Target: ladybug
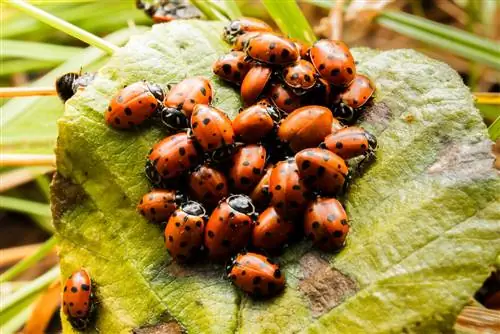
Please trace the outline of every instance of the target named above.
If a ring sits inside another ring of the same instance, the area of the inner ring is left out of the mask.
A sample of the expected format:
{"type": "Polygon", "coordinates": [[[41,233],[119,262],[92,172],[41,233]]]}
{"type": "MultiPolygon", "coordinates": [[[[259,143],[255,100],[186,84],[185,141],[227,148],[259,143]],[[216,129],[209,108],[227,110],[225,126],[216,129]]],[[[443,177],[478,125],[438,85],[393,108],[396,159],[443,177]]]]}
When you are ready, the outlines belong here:
{"type": "Polygon", "coordinates": [[[299,58],[299,51],[295,43],[287,39],[270,32],[261,32],[248,40],[244,50],[249,57],[257,61],[274,65],[283,65],[296,62],[299,58]]]}
{"type": "Polygon", "coordinates": [[[231,156],[233,152],[235,136],[232,127],[231,121],[223,111],[217,108],[201,104],[196,104],[191,119],[191,126],[194,138],[206,153],[211,153],[211,157],[213,161],[218,162],[231,156]]]}
{"type": "Polygon", "coordinates": [[[188,175],[188,190],[191,197],[196,200],[203,203],[208,208],[212,208],[216,206],[221,199],[228,197],[228,184],[225,174],[213,168],[206,165],[200,165],[188,175]]]}
{"type": "Polygon", "coordinates": [[[271,105],[267,99],[263,99],[256,104],[249,107],[243,110],[236,116],[232,122],[233,129],[236,136],[242,141],[246,143],[256,143],[260,141],[265,137],[272,132],[280,118],[279,112],[271,105]]]}
{"type": "Polygon", "coordinates": [[[82,330],[86,329],[93,318],[95,313],[95,300],[92,282],[88,272],[84,269],[80,269],[80,270],[73,272],[68,278],[65,283],[63,294],[63,311],[71,325],[78,330],[82,330]]]}
{"type": "Polygon", "coordinates": [[[278,109],[284,113],[289,113],[301,107],[302,103],[301,97],[295,94],[291,89],[284,85],[280,83],[273,83],[270,88],[268,96],[272,102],[276,107],[278,109]]]}
{"type": "Polygon", "coordinates": [[[354,59],[349,49],[345,43],[341,41],[336,41],[323,39],[316,42],[310,49],[310,54],[311,62],[322,77],[334,86],[340,86],[344,87],[349,85],[354,80],[356,73],[356,69],[354,59]]]}
{"type": "Polygon", "coordinates": [[[238,195],[232,195],[218,205],[211,215],[206,226],[204,238],[204,244],[208,251],[209,258],[217,260],[224,260],[233,253],[242,249],[248,244],[254,223],[255,209],[249,197],[240,194],[238,195]]]}
{"type": "Polygon", "coordinates": [[[193,139],[184,132],[182,132],[165,138],[153,146],[148,156],[146,164],[146,175],[153,185],[160,185],[163,179],[170,179],[178,177],[189,169],[197,164],[198,160],[198,153],[193,139]]]}
{"type": "Polygon", "coordinates": [[[213,64],[213,71],[216,75],[225,80],[240,85],[247,73],[251,69],[251,64],[245,60],[246,56],[245,52],[239,51],[233,51],[225,55],[220,56],[213,64]]]}
{"type": "Polygon", "coordinates": [[[179,19],[192,19],[201,17],[201,12],[195,7],[189,4],[189,2],[184,0],[175,0],[161,1],[157,4],[153,5],[142,0],[136,0],[136,7],[139,9],[143,9],[146,14],[151,17],[154,23],[161,23],[168,22],[179,19]]]}
{"type": "Polygon", "coordinates": [[[293,221],[286,219],[279,214],[274,207],[270,206],[260,214],[255,224],[255,226],[252,232],[252,243],[254,247],[266,250],[273,250],[282,247],[290,238],[293,234],[295,227],[293,221]]]}
{"type": "Polygon", "coordinates": [[[166,222],[172,213],[177,209],[178,205],[184,201],[184,196],[180,192],[173,190],[155,189],[143,196],[137,208],[138,211],[148,220],[157,223],[166,222]]]}
{"type": "Polygon", "coordinates": [[[250,32],[271,32],[273,28],[263,21],[253,18],[246,17],[242,17],[232,21],[224,27],[223,34],[223,39],[229,43],[233,43],[236,38],[240,35],[250,32]]]}
{"type": "Polygon", "coordinates": [[[324,141],[319,147],[329,150],[344,159],[349,159],[359,156],[372,157],[377,146],[377,141],[375,137],[364,129],[357,127],[348,127],[340,130],[327,136],[324,141]]]}
{"type": "Polygon", "coordinates": [[[64,102],[65,102],[74,95],[77,91],[86,87],[93,81],[95,77],[95,73],[84,73],[83,75],[74,72],[70,72],[63,75],[56,80],[55,84],[58,97],[64,102]]]}
{"type": "Polygon", "coordinates": [[[298,48],[301,59],[309,60],[309,50],[311,46],[304,43],[298,40],[294,39],[291,40],[296,44],[297,49],[298,48]]]}
{"type": "Polygon", "coordinates": [[[182,262],[189,260],[200,251],[203,241],[203,236],[206,219],[206,212],[202,205],[193,201],[187,201],[180,208],[173,212],[169,219],[164,232],[165,244],[169,255],[173,257],[175,261],[182,262]]]}
{"type": "MultiPolygon", "coordinates": [[[[331,134],[333,134],[339,131],[340,130],[345,128],[343,124],[337,118],[333,117],[332,125],[331,130],[331,134]]],[[[327,147],[323,147],[321,148],[325,148],[327,147]]],[[[330,136],[329,134],[327,137],[330,136]]],[[[326,141],[326,138],[325,139],[326,141]]]]}
{"type": "Polygon", "coordinates": [[[260,145],[251,144],[239,148],[232,158],[232,164],[229,170],[229,181],[233,188],[239,192],[246,193],[253,189],[262,177],[266,161],[266,149],[260,145]]]}
{"type": "Polygon", "coordinates": [[[278,136],[282,142],[288,143],[291,149],[295,152],[299,151],[305,148],[314,147],[318,146],[327,135],[331,133],[333,118],[331,111],[328,108],[316,105],[309,105],[297,109],[288,115],[286,119],[282,121],[278,130],[278,136]]]}
{"type": "Polygon", "coordinates": [[[344,209],[339,201],[333,198],[322,198],[320,197],[309,204],[305,212],[304,219],[304,230],[306,237],[312,240],[315,246],[325,251],[333,251],[338,250],[345,244],[345,240],[349,230],[347,215],[344,209]]]}
{"type": "Polygon", "coordinates": [[[373,94],[375,90],[374,86],[370,79],[365,76],[357,73],[355,78],[353,81],[341,95],[342,101],[343,103],[351,108],[356,109],[361,108],[370,99],[373,94]]]}
{"type": "Polygon", "coordinates": [[[246,75],[242,82],[240,91],[242,99],[245,105],[249,105],[255,102],[264,90],[271,76],[272,72],[271,68],[263,66],[257,65],[249,70],[246,75]]]}
{"type": "Polygon", "coordinates": [[[257,209],[262,209],[268,206],[270,202],[270,198],[269,183],[270,176],[274,167],[272,165],[268,165],[264,174],[254,189],[250,192],[249,197],[251,198],[252,202],[257,209]]]}
{"type": "Polygon", "coordinates": [[[157,110],[161,108],[164,95],[162,89],[158,85],[148,83],[145,81],[140,81],[127,86],[118,92],[112,99],[104,116],[107,124],[115,128],[126,129],[142,123],[147,119],[154,115],[157,110]]]}
{"type": "Polygon", "coordinates": [[[163,102],[164,107],[160,114],[162,121],[170,131],[177,131],[181,129],[185,129],[189,127],[189,121],[193,111],[195,104],[211,104],[213,97],[213,90],[210,81],[202,77],[192,77],[183,80],[172,88],[166,96],[163,102]]]}
{"type": "Polygon", "coordinates": [[[286,160],[279,162],[272,170],[269,181],[269,189],[271,196],[271,205],[274,206],[279,214],[287,218],[292,218],[298,214],[300,214],[306,205],[310,194],[309,190],[299,175],[299,171],[293,157],[286,160]]]}
{"type": "Polygon", "coordinates": [[[232,283],[245,292],[255,297],[267,297],[275,294],[283,290],[285,283],[285,276],[281,271],[280,266],[268,258],[262,255],[255,253],[245,252],[237,255],[232,262],[227,268],[228,276],[232,283]]]}
{"type": "Polygon", "coordinates": [[[297,62],[293,64],[287,66],[283,68],[282,72],[282,76],[284,81],[289,87],[303,91],[308,90],[314,87],[316,83],[316,79],[317,75],[316,71],[313,65],[309,62],[301,59],[297,62]]]}
{"type": "Polygon", "coordinates": [[[342,190],[345,185],[348,178],[349,171],[344,159],[333,153],[327,150],[319,148],[309,148],[301,151],[296,154],[295,159],[301,179],[303,179],[306,184],[312,188],[326,194],[335,194],[342,190]]]}
{"type": "Polygon", "coordinates": [[[238,36],[235,40],[234,45],[233,43],[232,50],[235,51],[243,51],[251,38],[253,38],[259,34],[259,32],[249,32],[238,36]]]}

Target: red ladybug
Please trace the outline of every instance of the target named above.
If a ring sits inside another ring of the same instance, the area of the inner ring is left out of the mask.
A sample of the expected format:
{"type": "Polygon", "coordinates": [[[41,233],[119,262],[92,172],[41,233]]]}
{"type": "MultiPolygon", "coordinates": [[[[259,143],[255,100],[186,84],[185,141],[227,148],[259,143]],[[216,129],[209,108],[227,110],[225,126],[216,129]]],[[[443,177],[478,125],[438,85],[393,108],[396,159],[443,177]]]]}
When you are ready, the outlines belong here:
{"type": "Polygon", "coordinates": [[[275,127],[276,122],[278,122],[280,118],[279,112],[270,104],[268,100],[264,99],[255,104],[243,110],[236,116],[232,122],[232,124],[235,135],[245,143],[256,143],[260,141],[270,133],[275,127]]]}
{"type": "Polygon", "coordinates": [[[255,102],[264,90],[272,74],[272,70],[268,67],[256,65],[247,72],[247,74],[243,80],[240,91],[241,97],[245,105],[249,105],[255,102]]]}
{"type": "Polygon", "coordinates": [[[278,130],[278,137],[284,142],[288,143],[291,149],[296,152],[306,148],[318,146],[327,135],[331,133],[333,118],[331,111],[325,107],[314,105],[298,108],[290,114],[286,119],[282,121],[278,130]]]}
{"type": "Polygon", "coordinates": [[[356,74],[356,69],[354,59],[351,54],[349,49],[345,43],[341,41],[336,41],[323,39],[318,41],[311,47],[310,52],[311,61],[321,76],[331,84],[337,86],[348,86],[353,80],[356,74]]]}
{"type": "Polygon", "coordinates": [[[189,193],[192,198],[204,204],[208,208],[212,208],[216,206],[221,199],[228,197],[228,185],[226,177],[223,173],[211,167],[205,165],[201,165],[188,175],[188,183],[189,193]]]}
{"type": "Polygon", "coordinates": [[[266,161],[266,150],[263,146],[251,144],[239,148],[234,155],[232,159],[232,164],[229,170],[229,181],[233,188],[239,192],[247,193],[257,184],[262,177],[266,161]]]}
{"type": "Polygon", "coordinates": [[[147,220],[158,223],[167,221],[171,214],[176,210],[178,206],[184,199],[181,193],[174,190],[155,189],[144,195],[136,209],[147,219],[147,220]]]}
{"type": "Polygon", "coordinates": [[[158,85],[148,83],[144,81],[140,81],[127,86],[118,92],[112,99],[104,116],[107,124],[115,128],[123,129],[127,129],[140,124],[155,114],[155,113],[161,106],[163,98],[163,91],[158,85]]]}
{"type": "Polygon", "coordinates": [[[264,208],[269,205],[270,201],[269,180],[273,169],[273,165],[268,165],[264,174],[254,189],[250,193],[249,195],[255,207],[259,209],[264,208]]]}
{"type": "Polygon", "coordinates": [[[264,256],[256,253],[245,252],[237,255],[227,269],[229,279],[238,287],[245,292],[255,297],[267,297],[275,294],[283,290],[285,283],[285,276],[281,271],[280,266],[264,256]]]}
{"type": "Polygon", "coordinates": [[[170,179],[178,177],[189,169],[197,164],[198,160],[198,153],[195,146],[195,142],[184,132],[183,132],[167,137],[155,144],[149,154],[146,164],[146,174],[151,182],[154,184],[161,184],[162,179],[170,179]]]}
{"type": "Polygon", "coordinates": [[[258,35],[260,33],[258,32],[249,32],[238,36],[235,40],[235,41],[232,48],[233,51],[243,51],[248,43],[250,39],[258,35]]]}
{"type": "Polygon", "coordinates": [[[268,96],[274,105],[281,111],[287,114],[301,107],[302,103],[301,97],[295,94],[291,89],[280,83],[273,83],[270,88],[268,96]]]}
{"type": "Polygon", "coordinates": [[[247,44],[244,50],[249,57],[258,61],[274,65],[282,65],[296,62],[299,58],[299,51],[295,43],[287,39],[270,32],[262,32],[248,40],[247,44]]]}
{"type": "Polygon", "coordinates": [[[372,156],[377,146],[376,138],[371,134],[363,129],[358,127],[348,127],[340,130],[327,136],[322,144],[319,147],[327,149],[336,154],[344,159],[348,159],[359,156],[372,156]]]}
{"type": "Polygon", "coordinates": [[[300,60],[293,64],[287,66],[283,68],[282,74],[284,82],[290,87],[295,89],[304,90],[308,90],[314,87],[316,83],[316,79],[317,75],[316,71],[313,65],[309,62],[305,60],[300,60]]]}
{"type": "Polygon", "coordinates": [[[252,242],[253,246],[266,250],[273,250],[282,247],[287,242],[294,231],[294,225],[293,221],[286,219],[279,214],[274,207],[270,206],[259,215],[252,233],[252,242]]]}
{"type": "Polygon", "coordinates": [[[211,153],[211,158],[216,162],[224,160],[233,154],[235,136],[233,130],[231,121],[223,111],[217,108],[201,104],[197,104],[191,117],[191,126],[193,135],[198,143],[206,153],[211,153]]]}
{"type": "Polygon", "coordinates": [[[167,95],[163,103],[165,108],[161,112],[161,119],[170,131],[177,131],[181,129],[185,129],[189,127],[189,121],[193,111],[195,104],[211,104],[213,97],[213,89],[210,81],[202,77],[192,77],[183,80],[172,88],[167,95]]]}
{"type": "Polygon", "coordinates": [[[63,295],[63,311],[66,316],[73,327],[78,330],[83,330],[87,328],[93,317],[95,312],[95,301],[93,287],[91,279],[88,273],[85,269],[80,269],[69,276],[65,283],[63,295]]]}
{"type": "Polygon", "coordinates": [[[292,218],[298,214],[300,214],[308,202],[309,190],[308,188],[299,176],[298,169],[294,159],[290,158],[285,161],[282,161],[277,164],[272,171],[269,182],[269,188],[271,196],[271,205],[275,207],[278,213],[283,216],[288,218],[292,218]]]}
{"type": "Polygon", "coordinates": [[[335,194],[342,190],[348,178],[349,171],[344,159],[333,153],[327,150],[318,148],[309,148],[301,151],[296,154],[295,159],[301,179],[312,188],[326,194],[335,194]]]}
{"type": "Polygon", "coordinates": [[[319,198],[309,204],[304,215],[304,231],[306,236],[313,241],[315,246],[325,251],[332,251],[340,249],[344,245],[349,229],[347,214],[339,201],[333,198],[319,198]]]}
{"type": "Polygon", "coordinates": [[[234,195],[229,197],[218,205],[211,215],[206,226],[204,238],[204,244],[208,251],[209,257],[216,260],[224,260],[233,253],[243,248],[248,244],[253,226],[253,218],[255,214],[255,209],[249,197],[242,195],[234,195]]]}
{"type": "Polygon", "coordinates": [[[352,82],[342,94],[341,97],[343,103],[351,108],[355,109],[360,108],[369,100],[374,93],[375,89],[373,84],[368,77],[357,73],[355,78],[352,82]]]}
{"type": "Polygon", "coordinates": [[[190,201],[183,204],[180,208],[173,212],[169,219],[164,232],[165,244],[168,252],[176,261],[181,262],[187,261],[199,252],[203,242],[203,236],[206,218],[206,212],[202,205],[194,201],[190,201]]]}
{"type": "Polygon", "coordinates": [[[233,43],[236,38],[241,35],[250,32],[271,32],[273,28],[263,21],[254,18],[246,17],[242,17],[232,21],[224,27],[223,34],[223,38],[229,43],[233,43]]]}
{"type": "MultiPolygon", "coordinates": [[[[339,131],[340,130],[345,128],[344,126],[337,118],[333,117],[332,125],[331,130],[331,134],[333,134],[339,131]]],[[[324,147],[323,147],[321,148],[326,148],[324,147]]]]}
{"type": "Polygon", "coordinates": [[[229,53],[221,56],[217,59],[213,65],[213,71],[216,75],[225,80],[240,85],[247,73],[251,69],[251,64],[245,60],[246,56],[245,52],[239,51],[233,51],[229,53]]]}
{"type": "Polygon", "coordinates": [[[298,40],[292,39],[292,40],[296,45],[299,51],[299,52],[301,59],[309,60],[309,50],[311,46],[311,45],[306,44],[298,40]]]}

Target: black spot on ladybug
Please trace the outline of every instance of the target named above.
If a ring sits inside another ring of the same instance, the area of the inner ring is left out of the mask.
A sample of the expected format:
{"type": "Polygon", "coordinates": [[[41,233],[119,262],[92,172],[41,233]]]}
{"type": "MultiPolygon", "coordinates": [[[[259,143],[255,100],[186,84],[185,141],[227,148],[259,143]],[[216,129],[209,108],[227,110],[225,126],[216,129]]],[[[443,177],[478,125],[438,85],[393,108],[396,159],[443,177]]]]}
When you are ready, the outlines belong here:
{"type": "Polygon", "coordinates": [[[273,274],[274,278],[278,279],[281,278],[281,273],[280,269],[276,269],[273,274]]]}
{"type": "Polygon", "coordinates": [[[206,87],[202,87],[201,86],[200,91],[204,97],[205,95],[206,97],[207,92],[205,88],[206,87]]]}
{"type": "Polygon", "coordinates": [[[224,188],[224,183],[220,182],[222,183],[217,184],[216,186],[216,190],[220,191],[221,190],[224,188]]]}
{"type": "Polygon", "coordinates": [[[180,147],[179,150],[178,149],[180,155],[183,156],[186,154],[186,151],[184,147],[180,147]]]}
{"type": "Polygon", "coordinates": [[[303,161],[302,165],[302,169],[304,170],[310,167],[311,164],[310,161],[306,160],[304,161],[303,161]]]}
{"type": "Polygon", "coordinates": [[[311,81],[311,77],[307,74],[304,75],[304,79],[306,82],[310,82],[311,81]]]}
{"type": "Polygon", "coordinates": [[[348,67],[347,70],[348,73],[350,74],[354,73],[353,72],[352,68],[348,67]]]}
{"type": "Polygon", "coordinates": [[[230,277],[231,280],[236,280],[237,278],[238,277],[234,274],[230,275],[230,277]]]}
{"type": "Polygon", "coordinates": [[[241,176],[240,181],[242,184],[246,185],[250,184],[250,179],[247,177],[242,177],[241,176]]]}
{"type": "Polygon", "coordinates": [[[317,175],[320,176],[321,176],[325,173],[325,169],[326,170],[324,166],[320,166],[317,171],[317,175]]]}
{"type": "Polygon", "coordinates": [[[366,149],[366,145],[365,144],[361,144],[361,148],[364,149],[366,149]]]}
{"type": "Polygon", "coordinates": [[[249,161],[245,161],[241,164],[244,166],[249,166],[250,164],[250,162],[249,161]]]}
{"type": "Polygon", "coordinates": [[[195,121],[192,125],[192,129],[195,129],[198,125],[197,121],[196,123],[195,121]]]}
{"type": "Polygon", "coordinates": [[[314,221],[312,225],[313,229],[315,229],[319,228],[320,224],[318,221],[314,221]]]}
{"type": "Polygon", "coordinates": [[[335,216],[333,214],[329,214],[327,217],[327,219],[329,222],[333,222],[335,220],[335,216]]]}
{"type": "Polygon", "coordinates": [[[256,285],[260,283],[262,279],[260,276],[255,276],[252,281],[254,285],[256,285]]]}
{"type": "Polygon", "coordinates": [[[197,227],[201,227],[202,226],[202,222],[201,221],[197,221],[196,224],[197,227]]]}
{"type": "MultiPolygon", "coordinates": [[[[186,222],[184,223],[188,222],[189,218],[190,217],[186,216],[183,218],[183,222],[186,222]]],[[[188,227],[190,226],[186,226],[186,230],[187,228],[188,227]]]]}
{"type": "Polygon", "coordinates": [[[293,185],[292,189],[295,190],[301,190],[301,189],[300,185],[293,185]]]}
{"type": "Polygon", "coordinates": [[[187,242],[183,241],[180,243],[180,247],[183,248],[185,248],[187,246],[187,242]]]}
{"type": "Polygon", "coordinates": [[[151,214],[155,215],[156,213],[156,212],[155,208],[151,208],[150,210],[151,214]]]}
{"type": "Polygon", "coordinates": [[[209,238],[214,238],[215,235],[213,231],[209,230],[207,234],[209,238]]]}
{"type": "Polygon", "coordinates": [[[116,124],[120,124],[121,122],[119,118],[117,117],[115,117],[114,121],[116,124]]]}
{"type": "Polygon", "coordinates": [[[224,64],[222,67],[223,70],[226,75],[229,75],[231,72],[231,65],[227,64],[224,64]]]}
{"type": "Polygon", "coordinates": [[[175,223],[176,227],[180,227],[180,223],[178,222],[175,223]]]}
{"type": "Polygon", "coordinates": [[[334,231],[332,235],[333,235],[333,237],[337,238],[342,237],[343,233],[341,232],[343,231],[338,230],[334,231]]]}
{"type": "Polygon", "coordinates": [[[173,240],[173,236],[170,235],[168,238],[169,242],[173,242],[174,238],[173,240]]]}
{"type": "Polygon", "coordinates": [[[252,170],[253,174],[258,175],[262,174],[261,173],[261,170],[258,168],[254,167],[252,170]]]}
{"type": "Polygon", "coordinates": [[[275,62],[276,58],[276,56],[277,55],[274,54],[270,55],[269,60],[271,63],[275,62]]]}
{"type": "Polygon", "coordinates": [[[64,292],[68,291],[67,290],[67,286],[64,287],[64,292]]]}
{"type": "Polygon", "coordinates": [[[191,227],[189,226],[185,226],[185,230],[188,231],[192,230],[191,229],[191,227]]]}
{"type": "Polygon", "coordinates": [[[331,73],[330,71],[331,76],[336,76],[340,74],[340,69],[336,69],[338,68],[331,70],[331,73]]]}
{"type": "Polygon", "coordinates": [[[203,124],[206,125],[210,123],[210,119],[209,118],[205,118],[203,121],[203,124]]]}
{"type": "Polygon", "coordinates": [[[276,208],[280,209],[281,208],[284,206],[284,202],[283,201],[279,201],[281,202],[277,203],[276,208]]]}
{"type": "Polygon", "coordinates": [[[109,111],[107,112],[111,112],[112,111],[112,107],[110,105],[107,110],[109,111]]]}
{"type": "Polygon", "coordinates": [[[226,239],[224,239],[223,241],[222,239],[221,245],[225,247],[230,247],[230,241],[226,239]]]}
{"type": "Polygon", "coordinates": [[[82,311],[80,310],[78,310],[76,311],[77,315],[81,315],[82,313],[82,311]]]}
{"type": "Polygon", "coordinates": [[[284,101],[285,105],[291,105],[293,101],[292,100],[291,98],[288,98],[284,101]]]}
{"type": "Polygon", "coordinates": [[[342,226],[343,225],[347,225],[347,220],[343,219],[341,221],[342,226]]]}
{"type": "Polygon", "coordinates": [[[243,70],[244,64],[240,62],[239,62],[237,64],[237,68],[241,70],[242,68],[243,70]]]}
{"type": "Polygon", "coordinates": [[[71,292],[75,293],[79,291],[78,290],[76,287],[71,287],[71,292]]]}
{"type": "Polygon", "coordinates": [[[326,64],[320,64],[319,66],[319,70],[324,70],[326,66],[324,65],[326,64]]]}
{"type": "Polygon", "coordinates": [[[289,57],[290,53],[289,50],[285,49],[283,49],[281,53],[281,57],[284,59],[289,57]]]}
{"type": "Polygon", "coordinates": [[[336,146],[337,149],[342,149],[343,147],[343,143],[341,142],[337,142],[335,146],[336,146]]]}
{"type": "Polygon", "coordinates": [[[281,185],[277,185],[276,187],[275,185],[275,190],[279,190],[278,191],[282,189],[281,185]]]}
{"type": "Polygon", "coordinates": [[[132,114],[132,110],[128,107],[127,106],[124,110],[124,111],[127,116],[131,116],[132,114]]]}
{"type": "Polygon", "coordinates": [[[242,276],[245,276],[246,275],[246,271],[244,269],[241,273],[242,276]]]}

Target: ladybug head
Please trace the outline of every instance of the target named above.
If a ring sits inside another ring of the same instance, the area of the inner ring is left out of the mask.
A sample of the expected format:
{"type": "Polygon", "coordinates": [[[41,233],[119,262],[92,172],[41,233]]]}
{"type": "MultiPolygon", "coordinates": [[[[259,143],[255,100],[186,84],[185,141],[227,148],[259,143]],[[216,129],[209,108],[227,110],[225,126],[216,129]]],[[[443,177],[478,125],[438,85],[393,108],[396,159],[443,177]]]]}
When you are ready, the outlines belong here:
{"type": "Polygon", "coordinates": [[[200,203],[193,201],[189,201],[185,203],[181,206],[181,210],[187,214],[191,215],[192,216],[203,216],[207,213],[206,212],[204,208],[200,203]]]}
{"type": "Polygon", "coordinates": [[[355,119],[357,115],[354,109],[343,103],[338,104],[340,105],[334,107],[333,110],[333,116],[345,122],[346,123],[352,123],[355,119]]]}
{"type": "Polygon", "coordinates": [[[175,194],[175,200],[178,205],[179,205],[186,202],[187,200],[186,196],[182,191],[178,190],[177,190],[175,194]]]}
{"type": "Polygon", "coordinates": [[[180,110],[175,108],[167,107],[160,110],[160,117],[163,124],[171,131],[176,132],[180,130],[189,128],[189,123],[188,119],[184,113],[180,110]]]}
{"type": "Polygon", "coordinates": [[[162,89],[159,85],[155,84],[147,83],[148,88],[149,90],[158,101],[162,102],[164,99],[164,94],[162,89]]]}
{"type": "Polygon", "coordinates": [[[77,73],[72,72],[68,73],[67,73],[56,79],[55,85],[57,93],[60,99],[64,102],[66,101],[74,95],[73,85],[74,81],[78,79],[81,76],[77,73]]]}
{"type": "Polygon", "coordinates": [[[369,145],[371,150],[375,150],[377,147],[377,142],[376,137],[371,134],[372,133],[366,132],[365,134],[369,145]]]}
{"type": "Polygon", "coordinates": [[[152,161],[148,159],[146,163],[145,170],[146,175],[148,179],[153,186],[161,186],[163,182],[162,178],[153,164],[152,161]]]}
{"type": "Polygon", "coordinates": [[[235,210],[246,215],[251,216],[255,213],[255,208],[251,200],[248,196],[240,194],[236,195],[233,195],[227,198],[227,202],[230,207],[235,210]]]}

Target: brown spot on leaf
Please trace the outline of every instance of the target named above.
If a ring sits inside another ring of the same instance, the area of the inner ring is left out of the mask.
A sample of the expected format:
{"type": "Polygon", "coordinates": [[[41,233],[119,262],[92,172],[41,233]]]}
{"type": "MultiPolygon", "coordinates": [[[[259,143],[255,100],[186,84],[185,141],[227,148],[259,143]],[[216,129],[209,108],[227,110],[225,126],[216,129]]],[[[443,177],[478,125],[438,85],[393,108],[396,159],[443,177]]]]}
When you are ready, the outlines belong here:
{"type": "Polygon", "coordinates": [[[51,207],[54,225],[57,225],[64,214],[74,206],[82,203],[87,198],[87,194],[79,184],[74,184],[71,179],[63,177],[61,174],[56,172],[54,175],[51,185],[51,207]]]}
{"type": "Polygon", "coordinates": [[[299,284],[299,290],[308,298],[313,316],[318,317],[324,314],[341,303],[349,296],[353,295],[357,290],[356,283],[350,278],[330,266],[329,262],[321,258],[318,252],[311,252],[304,255],[299,261],[304,277],[299,284]]]}
{"type": "Polygon", "coordinates": [[[151,326],[145,326],[134,329],[131,333],[138,334],[181,334],[187,332],[182,328],[180,324],[174,321],[167,322],[151,326]]]}

